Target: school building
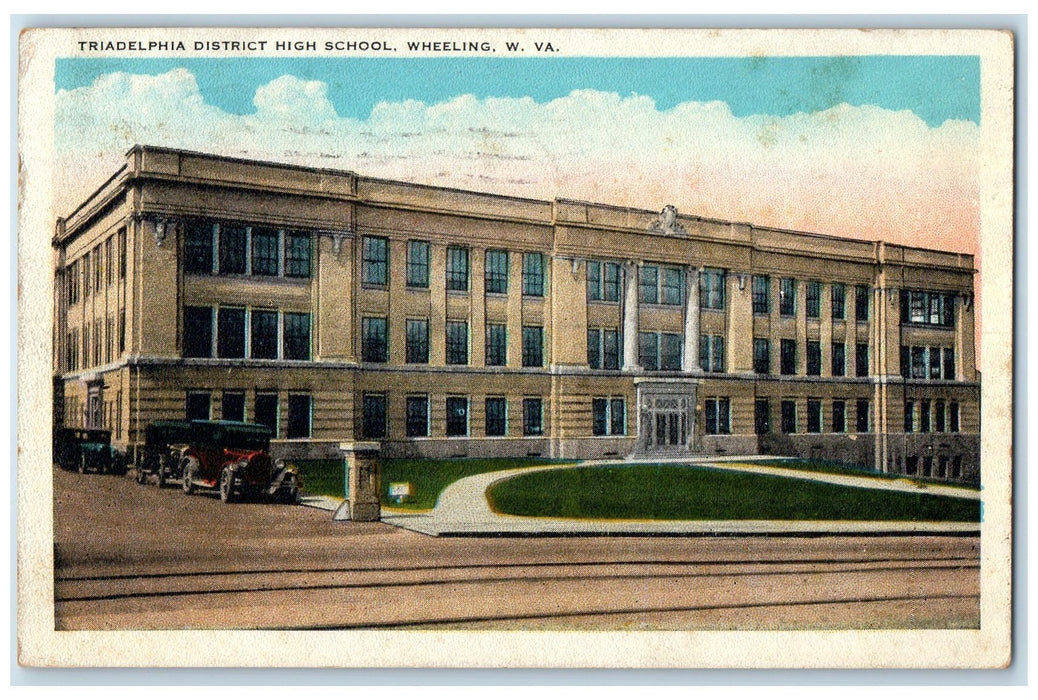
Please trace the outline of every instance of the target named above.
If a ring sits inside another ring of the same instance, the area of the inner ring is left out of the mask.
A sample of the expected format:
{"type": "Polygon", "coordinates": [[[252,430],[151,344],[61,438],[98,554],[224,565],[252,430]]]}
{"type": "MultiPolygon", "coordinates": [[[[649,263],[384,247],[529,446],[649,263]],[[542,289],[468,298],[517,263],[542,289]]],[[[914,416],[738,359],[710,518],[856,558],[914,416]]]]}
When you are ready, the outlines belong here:
{"type": "Polygon", "coordinates": [[[341,442],[376,440],[387,457],[539,456],[569,458],[768,454],[850,462],[883,471],[969,482],[979,481],[980,382],[975,363],[973,256],[702,218],[656,202],[644,210],[562,199],[544,201],[385,180],[342,171],[245,160],[165,148],[135,146],[122,167],[72,213],[58,220],[54,234],[54,424],[111,429],[114,443],[132,453],[152,419],[202,418],[257,422],[273,428],[277,454],[297,458],[333,455],[341,442]]]}

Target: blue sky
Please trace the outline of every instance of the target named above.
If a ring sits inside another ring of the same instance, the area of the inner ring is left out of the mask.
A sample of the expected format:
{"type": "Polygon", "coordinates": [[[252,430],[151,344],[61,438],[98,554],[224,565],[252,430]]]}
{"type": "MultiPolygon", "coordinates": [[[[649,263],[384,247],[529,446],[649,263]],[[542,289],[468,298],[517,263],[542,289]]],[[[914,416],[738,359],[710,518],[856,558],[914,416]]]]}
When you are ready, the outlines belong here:
{"type": "Polygon", "coordinates": [[[895,111],[910,110],[932,128],[951,118],[980,123],[980,62],[978,56],[857,56],[845,57],[696,58],[340,58],[58,59],[54,83],[59,91],[90,86],[99,75],[117,72],[156,76],[181,67],[193,73],[205,102],[230,114],[245,115],[255,111],[252,101],[257,88],[283,75],[324,82],[328,87],[328,98],[341,118],[367,119],[374,104],[412,99],[433,105],[467,93],[479,98],[528,96],[541,103],[566,96],[575,89],[593,89],[625,96],[635,94],[650,97],[662,111],[684,102],[724,101],[736,117],[755,115],[786,116],[800,112],[818,112],[842,103],[854,106],[872,105],[895,111]]]}

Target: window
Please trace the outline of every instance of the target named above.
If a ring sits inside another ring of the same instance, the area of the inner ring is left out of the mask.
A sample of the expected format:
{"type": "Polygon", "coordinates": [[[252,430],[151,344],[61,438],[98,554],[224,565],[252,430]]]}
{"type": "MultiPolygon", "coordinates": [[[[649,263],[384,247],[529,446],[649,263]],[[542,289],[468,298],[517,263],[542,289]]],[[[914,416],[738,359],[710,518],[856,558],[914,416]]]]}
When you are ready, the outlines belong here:
{"type": "Polygon", "coordinates": [[[428,437],[429,433],[429,402],[427,396],[408,396],[406,400],[406,433],[407,437],[428,437]]]}
{"type": "Polygon", "coordinates": [[[251,235],[251,271],[253,275],[262,276],[277,276],[279,272],[278,268],[279,264],[279,238],[277,230],[266,228],[253,228],[251,235]]]}
{"type": "Polygon", "coordinates": [[[858,399],[856,403],[856,433],[869,433],[869,403],[867,399],[858,399]]]}
{"type": "MultiPolygon", "coordinates": [[[[681,369],[682,342],[682,336],[678,334],[663,333],[661,336],[661,348],[660,369],[665,370],[672,371],[681,369]]],[[[723,342],[722,340],[721,351],[721,361],[723,365],[723,342]]],[[[721,339],[718,335],[717,339],[721,339]]]]}
{"type": "Polygon", "coordinates": [[[309,278],[311,274],[311,237],[308,233],[294,232],[287,232],[284,237],[285,243],[285,258],[284,273],[286,277],[299,278],[309,278]]]}
{"type": "Polygon", "coordinates": [[[601,301],[616,302],[619,300],[620,280],[620,264],[611,262],[604,262],[602,266],[603,279],[602,280],[602,292],[601,301]]]}
{"type": "Polygon", "coordinates": [[[942,374],[941,353],[941,349],[937,347],[930,347],[929,350],[928,362],[930,379],[941,379],[942,374]]]}
{"type": "Polygon", "coordinates": [[[706,268],[700,273],[700,307],[707,309],[723,310],[725,306],[725,273],[724,269],[706,268]]]}
{"type": "Polygon", "coordinates": [[[589,367],[593,369],[619,369],[619,333],[614,329],[588,329],[588,355],[589,367]]]}
{"type": "Polygon", "coordinates": [[[588,261],[587,265],[588,285],[588,301],[597,301],[615,302],[619,300],[620,280],[620,264],[611,262],[588,261]]]}
{"type": "Polygon", "coordinates": [[[672,268],[668,267],[662,269],[661,290],[661,303],[667,305],[681,305],[683,300],[683,274],[681,268],[672,268]]]}
{"type": "Polygon", "coordinates": [[[832,432],[837,433],[844,433],[846,430],[846,402],[842,400],[834,400],[832,408],[832,432]]]}
{"type": "Polygon", "coordinates": [[[610,413],[609,430],[611,435],[622,435],[626,434],[626,414],[625,410],[626,406],[624,398],[618,397],[610,399],[609,406],[610,413]]]}
{"type": "Polygon", "coordinates": [[[222,401],[221,412],[222,420],[226,421],[245,422],[245,396],[244,392],[238,391],[224,391],[222,395],[222,401]]]}
{"type": "Polygon", "coordinates": [[[366,362],[374,362],[383,363],[387,362],[388,353],[387,330],[387,318],[362,318],[362,360],[366,362]]]}
{"type": "Polygon", "coordinates": [[[311,437],[311,396],[307,394],[288,394],[288,414],[287,439],[305,439],[311,437]]]}
{"type": "Polygon", "coordinates": [[[251,357],[258,359],[276,359],[278,355],[278,312],[271,310],[251,310],[251,357]]]}
{"type": "Polygon", "coordinates": [[[212,274],[213,270],[213,223],[197,220],[193,220],[186,223],[185,228],[185,273],[212,274]]]}
{"type": "Polygon", "coordinates": [[[219,236],[219,274],[230,274],[241,275],[246,273],[247,264],[246,260],[247,240],[247,235],[245,226],[229,225],[221,225],[219,236]]]}
{"type": "Polygon", "coordinates": [[[955,357],[953,348],[943,348],[943,378],[946,380],[953,380],[956,378],[955,369],[955,357]]]}
{"type": "Polygon", "coordinates": [[[447,421],[446,426],[446,435],[449,437],[466,436],[468,433],[468,399],[465,397],[447,397],[446,402],[447,421]]]}
{"type": "Polygon", "coordinates": [[[658,336],[656,333],[644,332],[639,332],[638,337],[639,363],[645,370],[658,370],[658,336]]]}
{"type": "Polygon", "coordinates": [[[934,420],[933,427],[935,432],[945,432],[945,402],[942,400],[937,400],[934,405],[934,420]]]}
{"type": "Polygon", "coordinates": [[[451,246],[447,248],[446,289],[450,291],[468,291],[469,285],[469,250],[465,248],[451,246]]]}
{"type": "Polygon", "coordinates": [[[914,401],[905,401],[904,406],[904,419],[903,424],[904,432],[909,433],[913,432],[915,428],[915,424],[914,401]]]}
{"type": "Polygon", "coordinates": [[[508,272],[509,264],[507,251],[501,250],[487,250],[485,260],[485,285],[487,293],[508,294],[508,272]]]}
{"type": "Polygon", "coordinates": [[[76,304],[79,300],[79,296],[80,282],[79,278],[80,272],[80,266],[79,261],[75,261],[66,268],[67,300],[69,305],[76,304]]]}
{"type": "Polygon", "coordinates": [[[761,435],[770,433],[770,401],[766,398],[759,398],[755,400],[754,413],[755,434],[761,435]]]}
{"type": "Polygon", "coordinates": [[[600,369],[602,364],[601,351],[601,329],[591,329],[589,328],[587,332],[587,346],[588,364],[591,369],[600,369]]]}
{"type": "Polygon", "coordinates": [[[948,407],[949,412],[948,416],[949,424],[949,431],[955,433],[959,432],[960,428],[959,417],[959,403],[952,401],[948,407]]]}
{"type": "Polygon", "coordinates": [[[372,286],[386,286],[388,282],[388,239],[377,237],[365,236],[363,240],[362,261],[362,284],[372,286]]]}
{"type": "Polygon", "coordinates": [[[485,400],[485,411],[486,415],[485,432],[488,437],[505,436],[507,431],[507,403],[505,397],[487,397],[485,400]]]}
{"type": "Polygon", "coordinates": [[[713,336],[703,335],[700,339],[700,366],[703,371],[708,372],[725,372],[724,359],[724,340],[723,336],[713,336]]]}
{"type": "Polygon", "coordinates": [[[857,377],[865,377],[869,376],[869,346],[865,343],[856,343],[856,356],[855,361],[857,377]]]}
{"type": "Polygon", "coordinates": [[[424,241],[408,241],[406,286],[413,288],[429,288],[430,244],[424,241]]]}
{"type": "Polygon", "coordinates": [[[922,400],[920,403],[920,432],[929,433],[931,429],[931,402],[928,400],[922,400]]]}
{"type": "Polygon", "coordinates": [[[904,323],[950,327],[954,326],[955,294],[915,290],[901,290],[901,318],[904,323]]]}
{"type": "Polygon", "coordinates": [[[783,433],[791,434],[796,432],[796,405],[794,400],[783,400],[781,403],[781,429],[783,433]]]}
{"type": "Polygon", "coordinates": [[[707,398],[704,405],[705,419],[705,432],[710,435],[725,434],[730,434],[730,402],[729,398],[707,398]]]}
{"type": "Polygon", "coordinates": [[[807,433],[820,433],[822,429],[822,420],[821,401],[818,399],[808,399],[807,404],[807,433]]]}
{"type": "Polygon", "coordinates": [[[126,275],[127,261],[127,235],[125,227],[119,231],[118,236],[119,278],[124,279],[126,275]]]}
{"type": "Polygon", "coordinates": [[[817,376],[821,374],[821,349],[819,341],[808,340],[806,347],[807,351],[806,368],[806,374],[810,376],[817,376]]]}
{"type": "Polygon", "coordinates": [[[267,426],[271,431],[274,438],[278,438],[278,397],[277,393],[271,392],[257,392],[255,400],[255,422],[261,425],[267,426]]]}
{"type": "Polygon", "coordinates": [[[523,295],[528,296],[540,297],[544,295],[544,256],[539,253],[524,253],[523,258],[523,295]]]}
{"type": "Polygon", "coordinates": [[[284,358],[290,360],[310,360],[310,313],[284,313],[284,358]]]}
{"type": "Polygon", "coordinates": [[[542,413],[542,399],[538,398],[524,398],[522,406],[523,408],[523,434],[526,436],[538,436],[543,434],[542,413]]]}
{"type": "Polygon", "coordinates": [[[221,358],[245,358],[245,326],[246,312],[244,308],[220,307],[218,313],[217,356],[221,358]]]}
{"type": "Polygon", "coordinates": [[[406,324],[406,362],[414,364],[427,364],[429,360],[429,323],[427,319],[407,319],[406,324]]]}
{"type": "Polygon", "coordinates": [[[645,304],[654,304],[658,303],[658,267],[649,265],[644,265],[639,268],[638,274],[639,284],[639,302],[645,304]]]}
{"type": "Polygon", "coordinates": [[[121,353],[125,351],[126,343],[126,319],[125,308],[120,308],[119,313],[118,340],[118,351],[121,353]]]}
{"type": "Polygon", "coordinates": [[[523,326],[522,331],[522,363],[524,367],[541,367],[543,364],[543,328],[539,326],[523,326]]]}
{"type": "Polygon", "coordinates": [[[842,342],[833,342],[831,348],[831,372],[833,377],[841,377],[845,376],[846,357],[846,345],[842,342]]]}
{"type": "Polygon", "coordinates": [[[831,314],[833,320],[843,320],[845,316],[846,285],[840,283],[833,283],[831,286],[831,314]]]}
{"type": "Polygon", "coordinates": [[[808,281],[806,285],[806,314],[807,318],[820,318],[821,287],[821,283],[817,281],[808,281]]]}
{"type": "Polygon", "coordinates": [[[84,299],[90,298],[91,290],[91,277],[92,255],[89,251],[82,257],[83,277],[83,283],[82,290],[84,299]]]}
{"type": "Polygon", "coordinates": [[[116,266],[115,247],[115,237],[110,237],[105,240],[105,258],[106,262],[105,271],[105,280],[107,285],[111,285],[114,280],[116,266]]]}
{"type": "Polygon", "coordinates": [[[619,333],[616,329],[603,329],[602,334],[602,369],[615,370],[619,369],[620,348],[619,333]]]}
{"type": "Polygon", "coordinates": [[[486,333],[485,364],[488,366],[504,366],[507,362],[507,341],[506,326],[503,324],[487,324],[486,333]]]}
{"type": "Polygon", "coordinates": [[[855,309],[856,321],[861,322],[869,321],[869,309],[870,287],[866,285],[857,285],[855,291],[855,309]]]}
{"type": "Polygon", "coordinates": [[[184,308],[184,322],[183,355],[189,358],[205,358],[212,357],[213,312],[211,307],[195,307],[189,306],[184,308]]]}
{"type": "Polygon", "coordinates": [[[209,420],[211,416],[210,412],[211,398],[211,394],[206,391],[188,391],[186,399],[186,416],[187,420],[209,420]]]}
{"type": "Polygon", "coordinates": [[[385,394],[365,393],[362,398],[362,433],[364,438],[371,439],[378,439],[385,438],[387,433],[387,427],[386,423],[387,413],[386,407],[387,403],[385,394]]]}
{"type": "Polygon", "coordinates": [[[753,343],[753,362],[754,372],[758,374],[770,374],[770,341],[766,338],[754,338],[753,343]]]}
{"type": "Polygon", "coordinates": [[[92,258],[94,262],[94,292],[100,292],[103,287],[103,275],[105,267],[104,250],[100,244],[95,247],[92,258]]]}
{"type": "Polygon", "coordinates": [[[780,344],[780,373],[783,375],[791,375],[796,374],[797,368],[796,345],[796,341],[792,339],[781,339],[780,344]]]}
{"type": "Polygon", "coordinates": [[[752,298],[753,310],[753,314],[770,314],[770,277],[766,276],[755,276],[753,278],[752,298]]]}
{"type": "Polygon", "coordinates": [[[925,379],[927,375],[927,348],[923,347],[911,347],[911,373],[912,378],[916,378],[925,379]]]}
{"type": "Polygon", "coordinates": [[[783,316],[794,316],[796,313],[796,296],[797,280],[790,278],[782,278],[780,281],[780,314],[783,316]]]}
{"type": "Polygon", "coordinates": [[[467,321],[446,321],[446,363],[450,365],[467,365],[469,360],[468,355],[468,325],[467,321]]]}

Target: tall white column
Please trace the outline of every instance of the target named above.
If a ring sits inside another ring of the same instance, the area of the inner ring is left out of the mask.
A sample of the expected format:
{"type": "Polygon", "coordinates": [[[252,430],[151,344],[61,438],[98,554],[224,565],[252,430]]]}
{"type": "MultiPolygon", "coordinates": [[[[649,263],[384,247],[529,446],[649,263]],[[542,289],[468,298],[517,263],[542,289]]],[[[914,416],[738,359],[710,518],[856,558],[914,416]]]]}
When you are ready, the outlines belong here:
{"type": "Polygon", "coordinates": [[[624,266],[624,292],[623,315],[623,369],[638,369],[638,263],[629,260],[624,266]]]}
{"type": "Polygon", "coordinates": [[[695,372],[699,361],[700,319],[699,281],[699,269],[690,267],[685,269],[686,286],[684,320],[684,354],[682,360],[682,371],[687,372],[695,372]]]}

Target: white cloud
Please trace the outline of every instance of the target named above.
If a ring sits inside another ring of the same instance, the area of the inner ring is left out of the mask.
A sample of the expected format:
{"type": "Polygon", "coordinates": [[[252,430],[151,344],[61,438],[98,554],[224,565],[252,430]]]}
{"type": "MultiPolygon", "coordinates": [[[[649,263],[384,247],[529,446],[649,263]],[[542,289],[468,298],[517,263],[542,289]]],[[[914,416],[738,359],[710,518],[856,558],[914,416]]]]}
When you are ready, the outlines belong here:
{"type": "Polygon", "coordinates": [[[106,176],[135,142],[351,170],[370,175],[542,198],[558,196],[656,209],[673,202],[683,212],[783,227],[931,245],[969,251],[976,249],[978,126],[953,120],[933,129],[911,113],[844,105],[810,115],[734,117],[725,103],[686,103],[661,111],[649,97],[580,90],[543,104],[528,98],[478,98],[468,95],[430,106],[413,100],[378,104],[366,120],[338,117],[324,83],[283,76],[256,90],[254,115],[232,115],[205,103],[192,73],[182,69],[154,77],[116,73],[99,78],[92,86],[57,93],[57,148],[62,164],[57,190],[66,198],[56,204],[59,212],[68,212],[106,176]],[[63,181],[68,172],[85,173],[73,183],[63,181]]]}

